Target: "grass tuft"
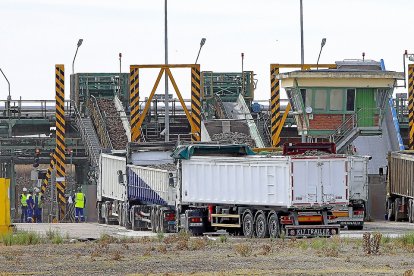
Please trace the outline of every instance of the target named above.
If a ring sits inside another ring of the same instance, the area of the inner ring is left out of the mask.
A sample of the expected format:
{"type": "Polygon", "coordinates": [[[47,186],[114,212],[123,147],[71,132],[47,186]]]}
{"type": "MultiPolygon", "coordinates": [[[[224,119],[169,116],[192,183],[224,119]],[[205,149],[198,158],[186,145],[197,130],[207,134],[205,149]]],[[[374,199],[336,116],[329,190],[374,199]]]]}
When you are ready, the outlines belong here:
{"type": "Polygon", "coordinates": [[[243,257],[247,257],[251,255],[252,253],[252,249],[251,245],[246,243],[241,243],[243,244],[236,244],[234,247],[235,252],[241,256],[243,257]]]}

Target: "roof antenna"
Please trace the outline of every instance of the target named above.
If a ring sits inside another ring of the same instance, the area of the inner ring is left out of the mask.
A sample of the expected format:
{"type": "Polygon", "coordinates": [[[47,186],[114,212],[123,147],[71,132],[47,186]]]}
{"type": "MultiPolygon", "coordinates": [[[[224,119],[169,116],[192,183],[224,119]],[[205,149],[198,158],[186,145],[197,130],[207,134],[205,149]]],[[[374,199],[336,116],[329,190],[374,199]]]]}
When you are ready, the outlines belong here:
{"type": "Polygon", "coordinates": [[[365,59],[365,52],[362,53],[363,63],[365,59]]]}

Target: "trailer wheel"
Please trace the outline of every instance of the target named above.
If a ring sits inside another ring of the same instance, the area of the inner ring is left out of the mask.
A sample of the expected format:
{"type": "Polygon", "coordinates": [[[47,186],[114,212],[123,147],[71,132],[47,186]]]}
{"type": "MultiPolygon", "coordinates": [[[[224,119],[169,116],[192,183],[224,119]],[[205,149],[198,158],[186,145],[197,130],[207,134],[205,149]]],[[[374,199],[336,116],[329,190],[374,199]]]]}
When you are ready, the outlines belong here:
{"type": "Polygon", "coordinates": [[[155,212],[153,208],[151,211],[151,218],[150,216],[151,224],[151,230],[154,234],[156,231],[156,227],[155,216],[155,212]]]}
{"type": "Polygon", "coordinates": [[[387,204],[387,217],[388,221],[393,221],[394,219],[394,201],[393,203],[391,199],[388,199],[387,204]]]}
{"type": "Polygon", "coordinates": [[[401,202],[401,199],[400,198],[396,198],[394,204],[394,217],[396,222],[398,222],[400,219],[399,211],[399,207],[401,202]]]}
{"type": "Polygon", "coordinates": [[[168,232],[165,230],[167,230],[165,225],[164,216],[164,210],[161,209],[159,213],[159,226],[160,232],[164,233],[168,232]]]}
{"type": "Polygon", "coordinates": [[[255,230],[257,238],[263,238],[268,237],[268,224],[265,215],[262,211],[258,211],[260,212],[256,215],[255,224],[255,230]]]}
{"type": "Polygon", "coordinates": [[[102,215],[103,210],[102,209],[102,203],[100,202],[98,202],[97,207],[98,219],[98,223],[100,224],[104,224],[105,222],[105,220],[102,215]]]}
{"type": "Polygon", "coordinates": [[[269,214],[268,221],[269,234],[271,238],[278,238],[280,234],[280,228],[279,221],[278,217],[276,213],[273,212],[269,214]]]}
{"type": "Polygon", "coordinates": [[[348,230],[363,230],[363,225],[354,226],[356,225],[352,226],[347,226],[348,230]]]}
{"type": "Polygon", "coordinates": [[[246,213],[243,217],[243,232],[245,237],[248,238],[252,238],[254,234],[254,224],[253,217],[250,211],[246,211],[246,213]]]}
{"type": "Polygon", "coordinates": [[[127,205],[125,205],[124,209],[123,207],[124,214],[125,228],[130,230],[131,228],[132,230],[132,225],[130,221],[129,206],[127,205]]]}
{"type": "Polygon", "coordinates": [[[412,199],[409,199],[408,204],[408,217],[409,223],[413,223],[414,217],[413,218],[414,212],[414,207],[413,205],[414,203],[412,199]]]}

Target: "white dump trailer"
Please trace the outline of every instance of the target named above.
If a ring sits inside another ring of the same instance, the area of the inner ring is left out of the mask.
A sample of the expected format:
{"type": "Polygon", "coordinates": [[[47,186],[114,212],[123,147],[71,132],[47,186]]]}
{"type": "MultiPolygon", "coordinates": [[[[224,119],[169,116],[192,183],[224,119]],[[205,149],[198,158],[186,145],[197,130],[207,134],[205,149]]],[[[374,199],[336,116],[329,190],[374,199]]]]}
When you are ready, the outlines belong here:
{"type": "Polygon", "coordinates": [[[279,206],[288,208],[293,207],[318,206],[348,203],[347,161],[346,157],[329,158],[325,157],[266,157],[262,156],[238,157],[207,157],[195,156],[188,160],[181,160],[182,171],[181,175],[182,189],[182,201],[189,203],[224,204],[249,205],[279,206]]]}
{"type": "Polygon", "coordinates": [[[277,237],[282,229],[289,236],[327,236],[338,233],[339,225],[331,224],[333,217],[331,211],[332,207],[347,205],[349,200],[348,173],[349,175],[348,157],[341,155],[311,156],[258,156],[228,157],[210,156],[193,156],[186,160],[180,160],[178,202],[180,217],[180,227],[197,232],[197,227],[211,226],[217,228],[240,228],[246,237],[264,237],[268,236],[277,237]]]}
{"type": "Polygon", "coordinates": [[[340,225],[336,223],[333,212],[339,206],[348,206],[350,202],[350,187],[351,179],[358,179],[358,170],[352,171],[358,163],[349,156],[332,154],[313,156],[278,156],[254,155],[247,146],[239,145],[198,145],[182,146],[173,151],[167,147],[155,146],[146,146],[141,143],[128,152],[127,159],[101,154],[101,178],[99,202],[103,215],[113,218],[126,227],[136,229],[149,229],[166,232],[184,229],[196,234],[222,229],[241,233],[248,237],[278,237],[282,230],[289,236],[330,236],[338,233],[340,225]]]}
{"type": "Polygon", "coordinates": [[[97,199],[98,219],[100,223],[114,224],[118,224],[127,228],[136,230],[145,229],[167,232],[175,231],[175,200],[176,196],[174,180],[176,173],[176,166],[172,163],[171,152],[167,153],[161,147],[149,152],[146,151],[132,154],[133,163],[140,165],[127,164],[127,158],[125,153],[124,156],[118,156],[111,154],[100,154],[100,172],[97,191],[97,199]]]}
{"type": "Polygon", "coordinates": [[[335,221],[343,227],[347,226],[348,230],[359,230],[363,229],[365,217],[366,219],[370,215],[366,213],[368,201],[368,168],[369,156],[349,156],[348,169],[349,203],[342,206],[336,206],[333,211],[333,215],[335,216],[335,221]]]}

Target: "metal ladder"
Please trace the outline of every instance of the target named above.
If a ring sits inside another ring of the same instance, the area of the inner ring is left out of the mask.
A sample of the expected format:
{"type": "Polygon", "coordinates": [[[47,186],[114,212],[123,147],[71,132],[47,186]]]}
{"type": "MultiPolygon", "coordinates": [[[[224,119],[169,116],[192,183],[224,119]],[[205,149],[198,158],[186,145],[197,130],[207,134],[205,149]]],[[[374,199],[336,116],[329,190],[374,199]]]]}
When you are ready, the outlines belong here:
{"type": "Polygon", "coordinates": [[[75,121],[81,135],[82,140],[86,146],[87,151],[89,159],[93,167],[97,168],[99,165],[99,156],[102,148],[97,135],[92,121],[90,117],[82,118],[76,107],[75,108],[75,115],[76,113],[75,121]]]}

